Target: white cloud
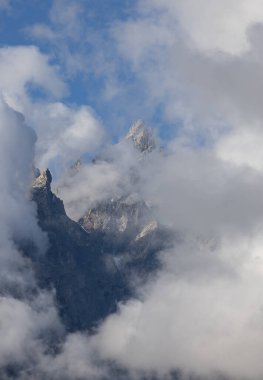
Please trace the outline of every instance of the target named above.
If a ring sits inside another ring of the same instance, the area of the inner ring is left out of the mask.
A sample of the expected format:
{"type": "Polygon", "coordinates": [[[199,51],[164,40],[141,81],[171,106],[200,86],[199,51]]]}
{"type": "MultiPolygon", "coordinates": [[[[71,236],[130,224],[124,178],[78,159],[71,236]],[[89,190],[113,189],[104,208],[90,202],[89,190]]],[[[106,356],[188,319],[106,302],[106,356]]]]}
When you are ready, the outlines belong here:
{"type": "Polygon", "coordinates": [[[131,144],[124,141],[107,149],[102,153],[102,157],[98,157],[98,162],[90,164],[82,164],[79,171],[71,172],[66,172],[57,183],[58,194],[64,201],[66,210],[69,216],[75,220],[79,220],[89,208],[94,206],[97,202],[106,201],[113,198],[129,194],[130,191],[136,190],[134,185],[131,182],[131,171],[135,169],[140,164],[137,153],[131,144]]]}
{"type": "Polygon", "coordinates": [[[14,47],[0,48],[0,86],[3,96],[10,106],[23,113],[28,124],[37,132],[36,159],[36,164],[42,167],[42,168],[52,164],[61,170],[69,163],[77,159],[84,153],[96,150],[103,139],[104,133],[100,122],[90,107],[86,106],[69,106],[61,102],[55,102],[52,100],[60,98],[66,93],[66,86],[61,77],[58,68],[50,63],[50,57],[41,53],[35,46],[18,46],[14,47]],[[30,91],[31,85],[35,86],[40,93],[46,93],[42,100],[38,100],[30,91]]]}
{"type": "Polygon", "coordinates": [[[40,103],[31,105],[26,111],[28,123],[34,127],[37,133],[38,139],[36,147],[36,164],[42,168],[52,164],[62,171],[68,165],[79,158],[83,154],[89,152],[95,152],[103,141],[104,133],[101,123],[94,113],[92,109],[87,106],[71,107],[59,102],[54,103],[40,103]]]}
{"type": "Polygon", "coordinates": [[[12,109],[1,99],[0,104],[0,168],[1,172],[0,187],[0,280],[1,287],[0,302],[0,331],[2,338],[0,344],[0,364],[1,370],[11,363],[22,364],[28,361],[32,363],[39,359],[38,356],[44,355],[46,343],[50,334],[54,336],[57,330],[59,334],[62,330],[53,301],[52,294],[43,292],[37,288],[30,259],[26,259],[20,251],[17,245],[23,239],[31,241],[37,248],[36,254],[43,254],[47,245],[47,237],[40,229],[37,222],[35,205],[30,201],[29,193],[32,177],[32,164],[34,157],[34,146],[36,139],[35,132],[25,124],[23,116],[12,109]],[[45,336],[45,342],[41,339],[45,336]]]}
{"type": "Polygon", "coordinates": [[[249,29],[253,24],[263,22],[263,11],[262,2],[259,0],[246,1],[248,0],[232,0],[228,1],[208,0],[177,0],[173,1],[169,0],[156,0],[152,1],[144,0],[141,2],[143,7],[157,11],[163,11],[169,13],[170,20],[180,25],[187,36],[191,39],[193,44],[199,49],[205,52],[214,51],[219,51],[232,54],[240,54],[249,49],[250,44],[248,35],[249,29]]]}
{"type": "MultiPolygon", "coordinates": [[[[44,333],[48,339],[48,334],[52,334],[57,329],[62,329],[58,321],[56,309],[51,298],[50,300],[45,299],[41,309],[39,305],[9,297],[0,297],[0,331],[3,338],[0,343],[0,364],[1,368],[11,363],[22,364],[31,361],[33,365],[36,359],[39,359],[38,356],[44,355],[44,344],[42,347],[41,336],[44,333]]],[[[47,294],[45,298],[50,298],[47,294]]],[[[39,299],[35,300],[39,303],[39,299]]]]}
{"type": "Polygon", "coordinates": [[[55,357],[46,357],[43,361],[41,365],[46,373],[53,379],[61,379],[62,377],[68,379],[100,379],[107,375],[107,367],[99,363],[97,354],[92,345],[89,336],[84,333],[77,333],[73,334],[68,334],[66,341],[65,341],[61,352],[55,357]]]}
{"type": "MultiPolygon", "coordinates": [[[[260,354],[262,349],[262,303],[261,295],[262,279],[262,252],[260,248],[262,241],[261,235],[257,237],[253,236],[253,241],[247,241],[245,246],[241,245],[243,250],[248,249],[249,256],[255,246],[260,254],[261,273],[256,267],[260,263],[255,261],[254,266],[242,268],[242,264],[238,263],[234,269],[237,273],[220,273],[218,266],[212,273],[209,267],[209,256],[220,254],[225,250],[229,260],[229,256],[238,255],[240,247],[235,241],[231,241],[212,252],[208,250],[205,256],[204,266],[196,266],[196,261],[190,262],[193,266],[183,273],[177,271],[176,275],[171,271],[176,267],[178,258],[174,254],[180,255],[183,262],[188,258],[182,257],[192,253],[192,260],[198,252],[197,244],[192,245],[193,252],[188,252],[185,244],[181,252],[179,246],[171,256],[165,271],[156,279],[146,294],[144,301],[129,302],[121,307],[119,314],[111,316],[102,327],[98,344],[104,355],[133,370],[156,371],[162,378],[172,370],[179,369],[186,375],[194,374],[198,376],[210,378],[219,374],[223,374],[232,378],[250,378],[261,379],[263,368],[260,354]]],[[[252,259],[245,257],[246,265],[252,259]]],[[[203,245],[200,250],[205,250],[203,245]]]]}
{"type": "Polygon", "coordinates": [[[217,138],[222,129],[231,127],[238,128],[241,123],[249,128],[259,123],[262,117],[262,72],[261,68],[262,56],[261,42],[262,38],[262,28],[260,22],[263,21],[262,6],[260,2],[232,1],[227,3],[216,1],[203,1],[199,2],[189,1],[161,2],[157,0],[152,2],[146,0],[140,2],[138,18],[131,18],[124,22],[116,23],[113,31],[121,56],[130,63],[138,81],[138,87],[142,86],[146,94],[147,104],[151,104],[153,109],[160,106],[165,110],[164,117],[171,123],[176,123],[180,118],[186,129],[182,132],[187,134],[190,128],[197,135],[203,135],[204,139],[208,139],[207,132],[217,138]]]}
{"type": "Polygon", "coordinates": [[[220,139],[218,143],[216,148],[218,157],[222,158],[221,159],[239,166],[245,166],[250,167],[257,170],[262,171],[263,167],[263,154],[261,149],[263,142],[263,132],[261,128],[253,129],[242,129],[234,131],[220,139]]]}
{"type": "Polygon", "coordinates": [[[118,313],[109,317],[102,325],[94,343],[102,357],[117,361],[121,365],[133,371],[156,372],[162,378],[173,370],[179,369],[187,376],[192,374],[210,378],[221,373],[232,378],[250,378],[261,379],[263,372],[261,357],[263,333],[262,322],[262,309],[263,305],[261,297],[263,264],[262,244],[263,218],[262,190],[263,178],[259,172],[225,164],[207,152],[194,152],[182,149],[173,155],[153,161],[144,173],[145,195],[158,207],[158,214],[162,221],[167,223],[177,232],[174,247],[171,251],[161,253],[160,257],[163,263],[163,268],[144,289],[139,289],[139,300],[133,300],[121,306],[118,313]]]}
{"type": "Polygon", "coordinates": [[[49,57],[43,54],[35,46],[16,46],[14,47],[5,47],[0,49],[0,85],[1,91],[9,103],[16,108],[20,109],[21,105],[19,104],[26,102],[28,92],[27,87],[31,84],[38,86],[45,91],[56,97],[65,94],[66,87],[58,74],[58,69],[49,63],[49,57]]]}
{"type": "Polygon", "coordinates": [[[176,231],[176,237],[173,250],[159,254],[164,268],[143,288],[138,289],[139,300],[132,300],[120,306],[119,312],[108,317],[92,340],[91,346],[99,353],[101,358],[111,360],[126,368],[139,378],[141,373],[158,373],[162,379],[173,370],[179,369],[187,377],[193,375],[209,378],[221,375],[233,378],[246,378],[261,379],[263,372],[261,357],[263,333],[262,322],[262,309],[263,305],[261,297],[263,264],[262,244],[263,218],[262,188],[263,184],[262,173],[250,168],[229,164],[217,157],[215,150],[199,149],[195,150],[175,144],[175,152],[165,156],[155,154],[141,166],[142,189],[145,198],[155,205],[158,218],[176,231]]]}

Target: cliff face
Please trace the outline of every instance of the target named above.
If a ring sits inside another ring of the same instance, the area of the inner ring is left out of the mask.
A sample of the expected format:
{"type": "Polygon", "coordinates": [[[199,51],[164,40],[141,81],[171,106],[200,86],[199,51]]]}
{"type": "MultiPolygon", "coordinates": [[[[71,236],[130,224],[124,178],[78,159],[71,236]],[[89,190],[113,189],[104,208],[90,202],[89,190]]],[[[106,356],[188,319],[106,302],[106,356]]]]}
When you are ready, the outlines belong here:
{"type": "Polygon", "coordinates": [[[50,185],[52,179],[50,172],[47,170],[35,179],[32,188],[32,198],[37,204],[39,223],[42,229],[47,232],[49,240],[49,247],[45,255],[37,258],[33,258],[39,283],[43,288],[54,288],[61,317],[69,331],[93,328],[102,319],[110,313],[115,311],[117,302],[126,298],[129,294],[128,287],[116,266],[112,257],[107,254],[103,243],[103,237],[99,234],[90,235],[85,232],[80,225],[67,217],[62,201],[51,192],[50,185]]]}
{"type": "MultiPolygon", "coordinates": [[[[93,328],[109,314],[116,311],[117,303],[132,296],[133,290],[130,284],[136,280],[144,281],[150,273],[158,267],[159,263],[157,257],[158,252],[165,247],[169,241],[169,233],[157,223],[152,210],[147,203],[136,194],[128,194],[119,198],[107,200],[99,203],[94,207],[86,212],[78,222],[72,221],[66,214],[63,203],[51,190],[52,175],[47,169],[43,173],[38,172],[32,186],[32,199],[37,205],[38,218],[40,226],[48,235],[49,244],[46,254],[39,256],[29,253],[34,263],[38,281],[41,287],[45,288],[54,289],[57,303],[61,317],[68,331],[73,331],[93,328]]],[[[131,128],[127,136],[141,153],[150,152],[155,146],[152,136],[138,121],[131,128]]],[[[81,170],[81,166],[78,162],[77,170],[81,170]]]]}
{"type": "Polygon", "coordinates": [[[142,120],[137,120],[131,127],[128,132],[126,136],[126,140],[131,140],[136,148],[137,149],[142,153],[148,153],[156,149],[156,144],[152,131],[144,126],[144,124],[142,120]]]}
{"type": "MultiPolygon", "coordinates": [[[[129,275],[139,274],[142,278],[150,272],[158,267],[157,253],[168,246],[171,238],[168,230],[160,225],[155,217],[153,208],[136,192],[128,192],[124,195],[97,202],[95,206],[87,210],[77,222],[90,234],[99,233],[104,234],[104,242],[108,245],[109,249],[116,259],[117,266],[125,276],[129,275]]],[[[138,119],[130,128],[123,142],[129,142],[138,153],[136,156],[140,165],[144,165],[144,157],[150,158],[152,151],[159,150],[152,131],[146,127],[142,121],[138,119]]],[[[140,181],[139,174],[136,170],[136,167],[130,167],[127,173],[130,177],[131,188],[136,188],[140,181]]],[[[107,151],[103,157],[99,157],[101,161],[107,161],[107,151]]],[[[81,165],[77,164],[77,170],[81,172],[81,165]]]]}
{"type": "MultiPolygon", "coordinates": [[[[132,296],[131,279],[138,275],[143,279],[153,270],[157,268],[158,262],[155,256],[165,240],[164,233],[157,229],[155,221],[148,215],[143,228],[139,221],[139,214],[138,203],[125,204],[121,205],[109,203],[104,205],[106,214],[110,215],[114,228],[108,230],[101,228],[85,229],[82,225],[71,220],[66,214],[63,203],[57,196],[52,193],[50,184],[52,180],[51,173],[47,170],[37,176],[32,186],[32,199],[37,203],[38,218],[40,226],[48,235],[49,245],[46,253],[41,256],[31,255],[39,284],[42,288],[54,289],[57,304],[63,321],[68,331],[74,331],[86,329],[90,330],[108,315],[116,311],[117,303],[132,296]],[[128,222],[122,221],[123,225],[128,223],[129,226],[124,236],[118,217],[124,213],[127,213],[128,222]],[[118,224],[121,235],[116,236],[116,228],[118,224]]],[[[104,218],[100,208],[95,211],[100,218],[104,218]]],[[[105,219],[101,223],[105,225],[105,219]]]]}
{"type": "MultiPolygon", "coordinates": [[[[94,207],[88,209],[78,221],[86,231],[102,231],[107,235],[115,238],[118,242],[125,241],[126,243],[132,244],[151,236],[153,241],[157,232],[158,235],[159,227],[152,209],[138,193],[127,192],[127,193],[119,197],[112,198],[105,201],[98,202],[94,207]]],[[[124,140],[130,142],[139,153],[138,158],[142,165],[145,154],[149,154],[156,149],[157,145],[151,130],[145,127],[142,121],[138,120],[130,128],[124,140]]],[[[130,168],[130,182],[134,184],[140,180],[135,168],[130,168]]],[[[81,170],[81,166],[78,166],[78,170],[81,170]]],[[[107,155],[104,159],[107,160],[107,155]]]]}

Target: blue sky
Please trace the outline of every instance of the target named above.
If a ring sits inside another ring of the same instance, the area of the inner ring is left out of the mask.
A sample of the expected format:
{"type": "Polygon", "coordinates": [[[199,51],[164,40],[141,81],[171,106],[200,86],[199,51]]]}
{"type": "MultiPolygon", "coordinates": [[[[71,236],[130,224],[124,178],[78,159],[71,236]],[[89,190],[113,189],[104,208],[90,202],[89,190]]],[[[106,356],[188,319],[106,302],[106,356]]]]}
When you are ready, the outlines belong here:
{"type": "MultiPolygon", "coordinates": [[[[68,94],[62,98],[65,103],[79,105],[86,104],[92,107],[102,122],[110,137],[115,141],[124,133],[132,122],[138,118],[143,118],[145,122],[155,127],[162,125],[161,132],[162,138],[168,138],[175,134],[174,123],[170,123],[162,118],[162,104],[157,104],[154,108],[147,100],[147,92],[142,85],[138,76],[133,70],[129,62],[120,55],[116,47],[116,43],[112,36],[112,30],[116,24],[137,17],[136,1],[125,0],[97,1],[74,1],[58,2],[36,0],[28,2],[20,0],[14,0],[9,3],[9,8],[2,11],[0,20],[1,28],[0,40],[2,46],[31,45],[38,46],[42,52],[50,55],[52,63],[59,65],[61,74],[68,85],[68,94]],[[74,21],[78,28],[74,36],[67,35],[63,36],[63,29],[65,25],[55,25],[55,21],[52,15],[56,2],[58,8],[62,7],[64,11],[73,4],[82,8],[74,21]],[[56,42],[35,36],[30,29],[39,24],[54,28],[60,35],[56,42]],[[69,69],[65,63],[60,51],[60,45],[64,45],[70,55],[80,54],[83,61],[82,67],[69,69]],[[107,95],[110,86],[119,87],[115,95],[107,95]],[[104,65],[99,69],[96,63],[99,59],[104,65]]],[[[42,92],[31,86],[31,93],[34,98],[41,96],[42,92]]]]}

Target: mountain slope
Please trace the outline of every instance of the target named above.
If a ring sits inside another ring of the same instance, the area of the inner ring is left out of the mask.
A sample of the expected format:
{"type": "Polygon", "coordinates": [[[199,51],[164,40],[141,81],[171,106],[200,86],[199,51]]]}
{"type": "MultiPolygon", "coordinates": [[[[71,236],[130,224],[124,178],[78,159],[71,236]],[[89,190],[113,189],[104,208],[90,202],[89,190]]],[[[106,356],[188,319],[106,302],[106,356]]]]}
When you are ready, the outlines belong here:
{"type": "Polygon", "coordinates": [[[42,287],[55,289],[56,298],[62,319],[69,331],[93,328],[100,320],[110,313],[116,311],[117,302],[126,298],[129,294],[128,288],[112,258],[104,252],[101,236],[99,234],[89,235],[82,229],[80,225],[68,218],[65,212],[63,202],[52,193],[50,186],[52,178],[50,173],[47,169],[35,179],[32,188],[32,198],[37,204],[39,223],[42,229],[47,232],[49,240],[49,248],[44,256],[37,258],[33,257],[39,282],[42,287]]]}
{"type": "MultiPolygon", "coordinates": [[[[133,215],[133,219],[129,221],[130,229],[126,235],[116,236],[116,230],[90,229],[85,230],[83,226],[71,220],[66,214],[63,203],[51,190],[51,173],[47,170],[37,176],[32,186],[32,199],[36,202],[39,222],[42,229],[48,234],[49,244],[46,254],[38,256],[29,253],[33,261],[38,281],[42,288],[54,289],[60,315],[68,331],[89,330],[93,328],[108,315],[116,311],[117,303],[131,297],[133,293],[131,282],[137,275],[143,281],[158,265],[156,254],[164,245],[167,235],[165,230],[158,229],[156,223],[149,217],[144,227],[138,228],[135,222],[137,218],[133,215]]],[[[104,207],[114,221],[118,212],[111,203],[104,207]]],[[[138,204],[124,204],[124,210],[129,213],[135,207],[133,212],[137,213],[138,204]]]]}

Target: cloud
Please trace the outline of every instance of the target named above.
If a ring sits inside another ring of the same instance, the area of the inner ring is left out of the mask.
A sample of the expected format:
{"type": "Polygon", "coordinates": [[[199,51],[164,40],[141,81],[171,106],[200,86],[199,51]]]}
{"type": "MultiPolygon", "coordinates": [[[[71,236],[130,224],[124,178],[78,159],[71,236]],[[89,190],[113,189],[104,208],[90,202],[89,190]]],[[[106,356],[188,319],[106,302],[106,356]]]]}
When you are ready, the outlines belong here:
{"type": "Polygon", "coordinates": [[[107,367],[103,363],[99,361],[99,357],[92,345],[89,336],[84,333],[77,333],[73,334],[69,334],[60,353],[55,357],[50,356],[45,359],[41,365],[45,367],[45,372],[52,378],[59,379],[62,377],[68,379],[99,379],[107,377],[107,367]]]}
{"type": "Polygon", "coordinates": [[[68,0],[64,1],[58,0],[53,0],[49,13],[49,19],[47,23],[38,23],[27,27],[26,30],[27,34],[33,38],[39,40],[45,40],[51,44],[51,49],[68,75],[71,76],[80,71],[84,72],[86,70],[87,62],[87,46],[87,27],[84,21],[85,9],[84,5],[82,1],[68,0]]]}
{"type": "Polygon", "coordinates": [[[59,174],[71,163],[78,159],[85,153],[95,152],[104,140],[104,131],[100,121],[90,107],[86,106],[68,106],[60,102],[43,103],[31,105],[26,113],[28,122],[35,128],[38,136],[36,158],[36,163],[41,169],[51,165],[59,174]]]}
{"type": "Polygon", "coordinates": [[[259,171],[262,171],[262,166],[263,160],[261,148],[262,144],[262,129],[259,127],[254,129],[248,129],[244,128],[233,132],[233,133],[225,135],[218,143],[216,148],[218,156],[224,161],[229,162],[238,166],[245,166],[250,167],[259,171]]]}
{"type": "Polygon", "coordinates": [[[50,296],[42,294],[32,303],[6,296],[0,298],[0,316],[1,326],[0,330],[3,337],[0,344],[0,352],[1,356],[0,363],[1,368],[12,364],[19,365],[27,365],[29,361],[36,366],[40,356],[44,356],[45,345],[42,337],[44,333],[46,341],[51,341],[51,335],[57,334],[56,330],[61,330],[58,319],[56,309],[50,296]]]}
{"type": "Polygon", "coordinates": [[[260,0],[254,0],[248,3],[246,0],[236,1],[238,0],[223,1],[211,0],[201,0],[197,2],[193,0],[178,0],[174,1],[168,0],[162,1],[158,0],[150,1],[140,1],[142,7],[163,13],[164,12],[168,17],[168,11],[170,16],[171,21],[179,24],[183,31],[190,40],[192,44],[202,51],[209,53],[218,51],[235,55],[238,55],[249,49],[250,45],[248,34],[249,28],[254,24],[262,22],[263,16],[263,10],[260,0]]]}
{"type": "Polygon", "coordinates": [[[46,235],[40,229],[37,222],[35,205],[30,201],[29,190],[32,178],[32,164],[34,156],[34,146],[36,139],[34,131],[25,124],[23,116],[12,109],[1,99],[0,104],[0,167],[1,171],[0,188],[0,202],[1,206],[0,219],[0,260],[1,264],[0,279],[1,286],[0,303],[0,327],[2,339],[0,345],[0,358],[1,371],[10,364],[22,365],[29,360],[33,363],[39,355],[44,354],[45,344],[40,337],[44,334],[48,342],[48,336],[61,328],[51,294],[38,291],[30,261],[23,256],[18,245],[22,241],[31,241],[35,246],[38,255],[44,254],[47,243],[46,235]]]}
{"type": "Polygon", "coordinates": [[[132,182],[132,171],[136,171],[140,164],[138,154],[132,145],[125,140],[115,145],[106,147],[102,153],[97,158],[97,162],[93,163],[83,163],[78,170],[74,170],[66,171],[64,175],[58,180],[56,185],[59,196],[63,199],[67,213],[74,220],[79,220],[89,208],[94,206],[99,202],[121,197],[137,190],[135,185],[132,182]]]}
{"type": "MultiPolygon", "coordinates": [[[[222,374],[231,378],[262,378],[263,371],[260,355],[262,348],[262,303],[261,298],[262,278],[262,188],[263,182],[260,151],[262,110],[262,77],[261,72],[262,8],[259,2],[214,2],[202,1],[197,8],[196,2],[140,1],[137,16],[115,24],[111,30],[117,44],[119,55],[135,75],[138,94],[141,88],[147,105],[163,107],[165,120],[175,124],[181,118],[183,126],[176,140],[170,144],[170,154],[156,154],[140,170],[140,189],[146,200],[155,205],[159,220],[174,230],[176,238],[173,249],[160,255],[163,268],[145,288],[138,290],[139,298],[120,306],[118,314],[110,315],[90,341],[82,336],[72,338],[73,347],[79,347],[81,361],[96,352],[102,360],[110,360],[129,370],[150,373],[155,372],[162,378],[178,368],[185,376],[216,377],[222,374]]],[[[118,154],[119,162],[101,162],[83,167],[80,172],[62,181],[60,196],[65,199],[70,215],[76,219],[94,202],[109,198],[112,194],[119,195],[123,189],[133,189],[126,176],[135,159],[133,154],[126,156],[128,165],[121,163],[125,155],[118,154]]]]}
{"type": "Polygon", "coordinates": [[[24,117],[6,104],[3,99],[0,99],[0,169],[1,173],[0,184],[0,297],[0,333],[2,337],[0,344],[0,378],[12,378],[7,374],[12,370],[16,377],[20,379],[51,378],[82,378],[99,371],[96,365],[92,363],[92,357],[88,363],[84,352],[81,360],[76,350],[83,345],[81,337],[65,336],[64,328],[58,316],[58,312],[52,291],[45,291],[39,288],[36,281],[31,261],[21,251],[21,242],[30,241],[35,247],[37,255],[43,255],[47,246],[47,237],[38,225],[36,214],[36,206],[30,199],[29,193],[31,184],[36,138],[35,131],[26,125],[24,117]],[[59,342],[56,356],[53,351],[54,344],[59,342]],[[76,357],[80,365],[82,359],[82,368],[76,365],[76,357]]]}
{"type": "Polygon", "coordinates": [[[3,95],[6,99],[15,108],[20,109],[20,103],[24,103],[26,101],[28,94],[28,86],[31,85],[39,86],[43,90],[55,97],[65,95],[66,87],[58,74],[58,68],[49,64],[49,57],[41,53],[37,47],[33,46],[16,46],[12,47],[5,47],[0,49],[0,84],[3,95]]]}
{"type": "Polygon", "coordinates": [[[3,10],[9,9],[10,5],[10,0],[0,0],[0,9],[4,9],[3,10]]]}
{"type": "Polygon", "coordinates": [[[67,105],[56,99],[61,99],[66,93],[67,87],[62,78],[58,67],[54,65],[50,62],[50,57],[40,52],[38,48],[34,46],[15,46],[15,47],[0,48],[0,87],[4,98],[9,105],[19,112],[23,113],[27,123],[36,131],[38,137],[36,147],[36,164],[42,168],[51,165],[56,168],[58,172],[64,169],[67,164],[77,159],[84,153],[91,151],[95,151],[102,142],[104,134],[101,123],[91,108],[85,105],[81,106],[67,105]],[[39,95],[35,94],[35,90],[39,95]]]}
{"type": "MultiPolygon", "coordinates": [[[[23,116],[13,110],[1,99],[0,107],[1,119],[0,127],[1,139],[0,161],[1,175],[0,185],[2,210],[1,211],[1,225],[2,245],[4,240],[7,247],[2,249],[2,259],[13,262],[12,251],[17,256],[16,250],[9,239],[13,239],[14,235],[19,239],[21,235],[22,237],[31,239],[31,233],[35,238],[35,243],[39,248],[44,244],[45,240],[37,224],[35,217],[36,211],[34,205],[28,200],[28,190],[30,185],[32,174],[32,165],[34,157],[34,146],[36,138],[35,133],[31,129],[26,126],[23,116]],[[26,217],[28,223],[20,223],[26,217]]],[[[18,263],[22,260],[18,259],[18,263]]]]}
{"type": "Polygon", "coordinates": [[[120,55],[130,66],[137,80],[138,93],[143,91],[146,104],[151,104],[152,109],[158,107],[164,111],[162,115],[164,121],[171,123],[176,127],[179,121],[185,127],[181,132],[189,142],[201,137],[204,141],[210,143],[217,139],[219,134],[230,128],[239,129],[241,125],[246,128],[256,128],[262,117],[261,95],[262,83],[261,67],[262,57],[262,8],[260,2],[256,1],[250,3],[233,1],[227,5],[223,2],[213,1],[202,1],[198,3],[191,1],[159,2],[139,1],[138,17],[129,19],[123,22],[116,22],[112,30],[120,55]]]}
{"type": "Polygon", "coordinates": [[[175,231],[174,249],[159,254],[164,268],[143,288],[138,289],[139,298],[121,305],[117,314],[108,317],[101,326],[94,345],[103,358],[115,361],[120,365],[136,372],[157,373],[162,379],[172,371],[177,370],[189,377],[193,374],[202,378],[217,378],[221,374],[230,378],[262,378],[263,369],[260,354],[262,347],[262,302],[261,298],[262,278],[262,236],[263,228],[261,191],[262,187],[262,174],[256,171],[229,165],[205,152],[191,152],[187,149],[149,163],[153,170],[144,170],[145,198],[152,201],[157,208],[157,215],[175,231]]]}
{"type": "Polygon", "coordinates": [[[158,213],[163,222],[172,226],[176,230],[181,230],[196,234],[200,233],[215,236],[228,233],[232,234],[236,231],[245,233],[254,228],[262,222],[262,214],[261,191],[263,178],[261,173],[247,167],[237,166],[217,158],[213,150],[205,149],[194,151],[190,148],[177,147],[176,152],[165,157],[157,157],[144,168],[141,176],[144,180],[143,191],[144,197],[149,200],[158,207],[158,213]]]}
{"type": "MultiPolygon", "coordinates": [[[[251,268],[239,266],[235,268],[238,272],[238,277],[211,272],[206,260],[203,268],[198,266],[194,261],[192,270],[195,276],[187,271],[183,275],[179,273],[174,274],[166,267],[167,273],[163,272],[150,289],[143,301],[130,302],[120,308],[119,314],[111,316],[102,327],[99,345],[104,355],[133,370],[155,371],[162,378],[172,370],[178,369],[187,375],[194,374],[203,378],[217,376],[221,373],[228,377],[247,378],[255,378],[260,379],[262,375],[262,365],[260,357],[262,346],[262,305],[260,292],[261,282],[261,271],[255,268],[256,262],[251,268]]],[[[227,250],[227,255],[236,253],[241,248],[231,241],[224,247],[219,248],[227,250]]],[[[198,253],[196,243],[192,248],[193,257],[198,253]]],[[[189,253],[184,245],[182,252],[177,253],[185,256],[189,253]]],[[[257,242],[259,248],[262,241],[260,236],[257,242]]],[[[252,247],[249,243],[249,254],[253,253],[252,247]]],[[[176,267],[177,261],[173,256],[173,262],[176,267]]],[[[209,250],[206,259],[212,254],[209,250]]]]}

